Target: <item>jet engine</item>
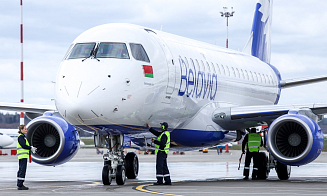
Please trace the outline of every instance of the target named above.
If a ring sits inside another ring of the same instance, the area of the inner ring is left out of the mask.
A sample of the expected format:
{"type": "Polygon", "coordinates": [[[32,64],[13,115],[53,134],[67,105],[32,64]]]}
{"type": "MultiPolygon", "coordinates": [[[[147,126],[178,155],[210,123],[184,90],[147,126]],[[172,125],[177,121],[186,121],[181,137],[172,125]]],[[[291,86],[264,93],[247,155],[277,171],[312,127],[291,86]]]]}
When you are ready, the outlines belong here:
{"type": "Polygon", "coordinates": [[[80,143],[79,135],[74,126],[73,126],[66,121],[64,119],[49,112],[46,112],[41,116],[32,120],[32,121],[26,125],[28,131],[26,136],[31,146],[37,147],[37,152],[32,154],[32,160],[37,163],[43,165],[53,166],[62,164],[68,161],[74,157],[77,152],[79,148],[79,141],[80,143]]]}
{"type": "Polygon", "coordinates": [[[311,162],[317,158],[320,154],[323,148],[324,142],[324,138],[321,129],[317,123],[313,120],[307,116],[299,113],[295,111],[292,111],[287,114],[281,116],[273,121],[269,128],[267,136],[267,146],[269,151],[273,156],[276,159],[280,162],[287,165],[298,166],[306,164],[311,162]]]}

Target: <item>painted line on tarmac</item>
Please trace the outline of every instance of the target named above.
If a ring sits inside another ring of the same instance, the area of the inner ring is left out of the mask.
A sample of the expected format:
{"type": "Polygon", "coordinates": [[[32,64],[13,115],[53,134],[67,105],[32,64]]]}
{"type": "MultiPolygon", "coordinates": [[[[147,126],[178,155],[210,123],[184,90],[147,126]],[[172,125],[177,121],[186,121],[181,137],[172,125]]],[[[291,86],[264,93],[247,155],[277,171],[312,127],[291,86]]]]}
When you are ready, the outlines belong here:
{"type": "Polygon", "coordinates": [[[177,196],[182,196],[184,195],[180,195],[165,193],[152,191],[147,189],[147,187],[153,185],[151,184],[147,184],[143,185],[140,185],[132,188],[135,190],[148,193],[162,195],[177,196]]]}
{"type": "MultiPolygon", "coordinates": [[[[80,184],[64,185],[60,185],[44,186],[29,186],[30,189],[29,190],[37,189],[54,188],[61,188],[72,187],[88,185],[90,186],[91,185],[101,185],[101,183],[100,182],[92,181],[81,181],[86,183],[88,184],[80,184]]],[[[17,187],[3,187],[5,188],[0,188],[0,191],[7,190],[17,190],[17,187]]]]}

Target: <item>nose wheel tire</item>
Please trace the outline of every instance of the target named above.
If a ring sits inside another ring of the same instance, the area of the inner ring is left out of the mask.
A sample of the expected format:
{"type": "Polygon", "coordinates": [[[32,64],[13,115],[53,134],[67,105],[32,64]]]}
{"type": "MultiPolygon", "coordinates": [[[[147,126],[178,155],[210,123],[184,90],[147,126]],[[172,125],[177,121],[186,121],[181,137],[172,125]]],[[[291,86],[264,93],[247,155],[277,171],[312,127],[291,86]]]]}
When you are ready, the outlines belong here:
{"type": "Polygon", "coordinates": [[[126,171],[124,166],[123,165],[119,165],[117,166],[116,175],[116,183],[119,185],[124,185],[126,180],[126,171]]]}
{"type": "Polygon", "coordinates": [[[102,172],[102,181],[104,185],[110,185],[112,181],[112,176],[111,178],[112,173],[112,169],[110,165],[104,165],[102,172]]]}
{"type": "Polygon", "coordinates": [[[125,158],[125,161],[126,175],[128,179],[134,179],[138,176],[139,164],[137,155],[133,152],[128,152],[125,158]]]}

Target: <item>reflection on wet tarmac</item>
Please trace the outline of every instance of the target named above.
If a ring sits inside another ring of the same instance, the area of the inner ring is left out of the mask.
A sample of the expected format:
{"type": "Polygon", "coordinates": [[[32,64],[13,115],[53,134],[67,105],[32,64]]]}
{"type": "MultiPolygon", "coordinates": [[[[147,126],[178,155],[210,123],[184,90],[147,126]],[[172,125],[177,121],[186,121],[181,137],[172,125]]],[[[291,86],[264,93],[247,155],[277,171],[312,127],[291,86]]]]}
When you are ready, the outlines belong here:
{"type": "MultiPolygon", "coordinates": [[[[43,166],[33,163],[29,164],[28,166],[26,178],[27,181],[101,181],[101,175],[103,164],[102,162],[68,162],[66,164],[54,167],[43,166]]],[[[243,168],[244,164],[242,162],[240,170],[238,170],[238,162],[176,162],[172,163],[168,163],[171,175],[172,181],[191,181],[211,179],[242,179],[243,168]]],[[[327,177],[327,163],[312,163],[307,165],[299,167],[292,167],[291,179],[294,177],[327,177]]],[[[0,162],[0,169],[1,173],[0,177],[0,181],[16,181],[16,175],[18,168],[18,162],[0,162]]],[[[140,164],[139,175],[137,179],[142,181],[155,180],[155,163],[145,162],[140,164]]],[[[275,170],[271,170],[269,178],[276,179],[277,177],[275,170]]]]}

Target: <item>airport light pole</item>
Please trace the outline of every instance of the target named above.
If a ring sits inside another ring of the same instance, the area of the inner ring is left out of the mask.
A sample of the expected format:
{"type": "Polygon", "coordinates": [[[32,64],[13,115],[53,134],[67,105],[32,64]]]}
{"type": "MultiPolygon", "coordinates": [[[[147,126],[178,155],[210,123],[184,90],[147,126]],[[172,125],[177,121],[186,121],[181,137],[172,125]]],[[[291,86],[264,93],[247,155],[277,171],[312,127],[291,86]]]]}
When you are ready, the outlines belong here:
{"type": "Polygon", "coordinates": [[[236,12],[234,10],[233,12],[233,7],[231,7],[231,12],[227,11],[228,9],[228,7],[223,7],[224,11],[225,12],[219,12],[221,13],[221,17],[226,17],[227,21],[227,35],[226,44],[226,48],[228,48],[228,18],[234,16],[232,15],[236,12]]]}

